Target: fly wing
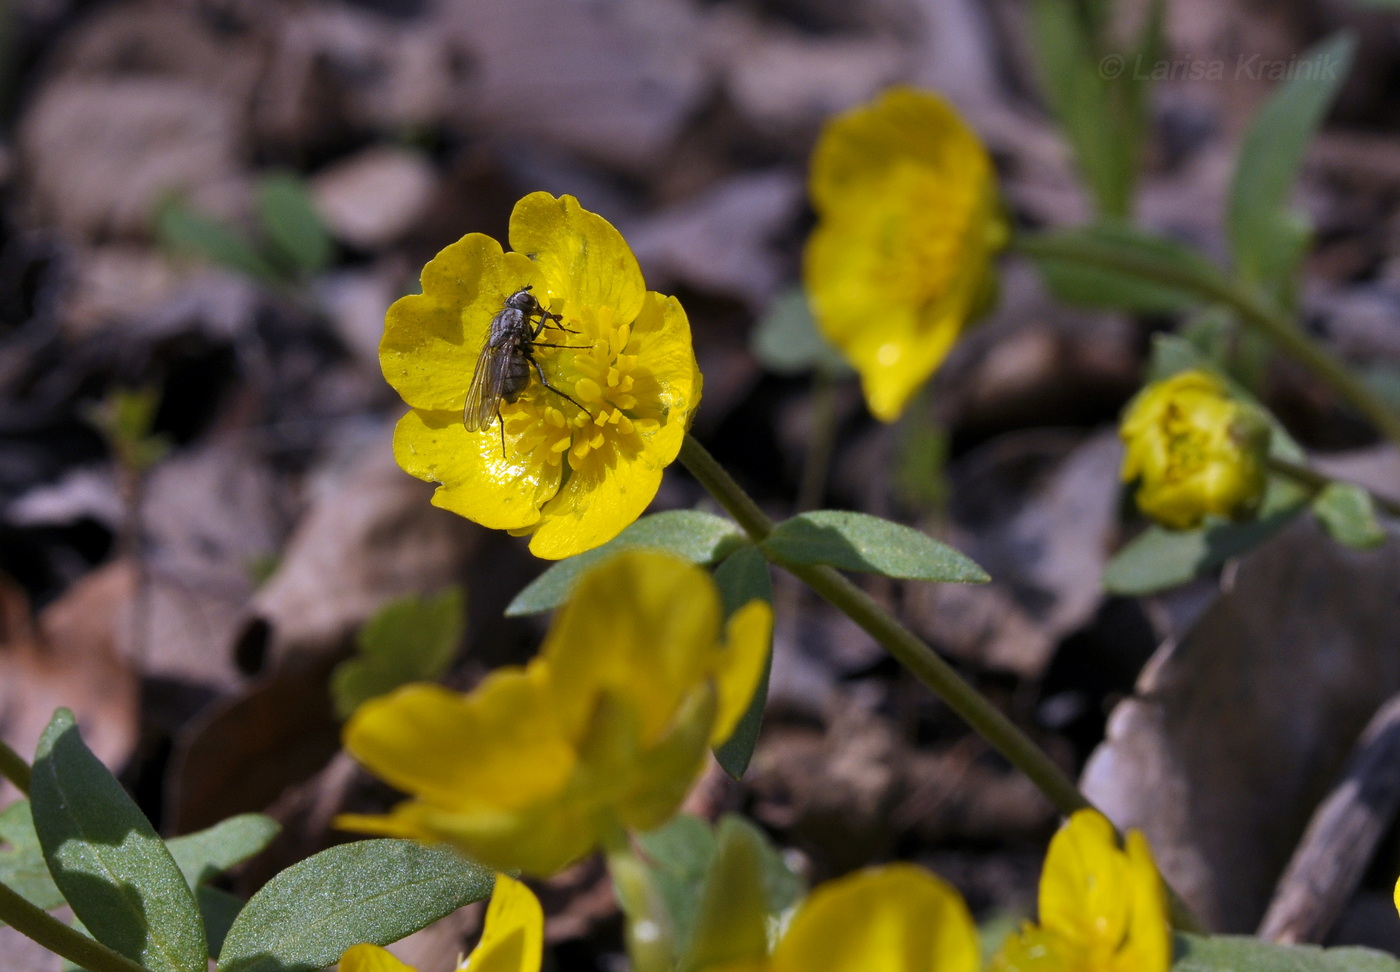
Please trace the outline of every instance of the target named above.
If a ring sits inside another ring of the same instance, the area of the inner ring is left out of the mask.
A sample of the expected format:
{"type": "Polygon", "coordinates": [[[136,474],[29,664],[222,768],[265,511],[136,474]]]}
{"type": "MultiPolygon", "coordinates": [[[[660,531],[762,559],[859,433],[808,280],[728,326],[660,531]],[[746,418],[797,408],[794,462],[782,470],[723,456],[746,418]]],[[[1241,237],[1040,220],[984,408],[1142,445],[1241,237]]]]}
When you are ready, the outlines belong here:
{"type": "Polygon", "coordinates": [[[476,432],[489,428],[495,418],[501,400],[505,377],[510,363],[509,349],[492,347],[489,341],[479,355],[472,380],[467,392],[463,413],[463,423],[467,431],[476,432]]]}

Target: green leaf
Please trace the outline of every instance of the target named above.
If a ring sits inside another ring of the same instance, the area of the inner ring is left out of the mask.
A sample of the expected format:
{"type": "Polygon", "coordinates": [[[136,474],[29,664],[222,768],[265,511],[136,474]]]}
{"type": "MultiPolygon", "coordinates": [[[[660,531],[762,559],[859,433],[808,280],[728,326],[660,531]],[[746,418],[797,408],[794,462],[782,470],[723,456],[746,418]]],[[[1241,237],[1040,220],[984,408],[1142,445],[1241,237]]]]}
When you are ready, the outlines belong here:
{"type": "Polygon", "coordinates": [[[617,537],[600,547],[557,562],[521,591],[505,610],[506,616],[519,616],[545,612],[565,601],[577,580],[591,568],[614,554],[628,549],[643,548],[661,549],[696,564],[711,564],[721,559],[747,540],[742,532],[732,521],[696,509],[658,513],[635,521],[617,537]]]}
{"type": "Polygon", "coordinates": [[[777,560],[790,563],[828,565],[842,570],[871,572],[894,578],[945,582],[980,583],[990,579],[984,570],[965,555],[915,529],[866,514],[845,511],[821,510],[798,515],[778,525],[762,544],[763,549],[777,560]]]}
{"type": "Polygon", "coordinates": [[[1312,511],[1330,535],[1338,542],[1357,549],[1371,549],[1385,542],[1388,534],[1378,521],[1372,496],[1368,491],[1351,483],[1332,482],[1321,490],[1311,504],[1312,511]]]}
{"type": "Polygon", "coordinates": [[[409,840],[375,839],[339,845],[308,858],[274,876],[244,907],[226,936],[218,967],[219,972],[308,972],[334,964],[347,947],[359,943],[390,944],[469,903],[489,898],[494,880],[493,873],[441,846],[428,847],[409,840]]]}
{"type": "Polygon", "coordinates": [[[169,851],[120,784],[82,742],[71,712],[59,709],[42,735],[36,755],[31,793],[35,829],[54,880],[77,916],[97,940],[155,972],[207,972],[207,951],[204,933],[194,897],[169,851]]]}
{"type": "Polygon", "coordinates": [[[1151,64],[1155,63],[1160,45],[1160,11],[1155,3],[1134,51],[1126,56],[1111,52],[1102,44],[1106,17],[1085,16],[1085,5],[1071,0],[1035,0],[1030,6],[1033,46],[1039,76],[1050,105],[1073,150],[1076,165],[1102,216],[1122,218],[1129,214],[1142,147],[1151,64]]]}
{"type": "Polygon", "coordinates": [[[268,284],[279,282],[281,274],[242,233],[193,209],[181,200],[173,200],[161,206],[156,215],[156,233],[163,246],[175,255],[197,257],[247,276],[257,281],[268,284]]]}
{"type": "Polygon", "coordinates": [[[1192,249],[1167,238],[1125,225],[1106,224],[1070,230],[1036,234],[1023,241],[1023,250],[1033,258],[1053,295],[1065,303],[1143,313],[1182,312],[1205,301],[1207,295],[1223,292],[1228,285],[1218,269],[1192,249]]]}
{"type": "Polygon", "coordinates": [[[701,886],[715,853],[716,841],[710,825],[692,815],[678,814],[660,828],[637,836],[655,885],[671,917],[678,946],[683,951],[691,936],[699,901],[701,886]]]}
{"type": "Polygon", "coordinates": [[[801,287],[793,287],[778,296],[752,331],[750,344],[754,356],[767,370],[784,375],[793,375],[819,368],[836,375],[849,374],[851,369],[839,352],[827,342],[817,329],[806,295],[801,287]]]}
{"type": "Polygon", "coordinates": [[[1177,934],[1175,938],[1176,959],[1172,967],[1173,972],[1400,972],[1400,960],[1378,951],[1355,947],[1324,949],[1312,946],[1286,946],[1267,943],[1258,939],[1238,936],[1222,936],[1201,937],[1177,934]]]}
{"type": "Polygon", "coordinates": [[[303,179],[291,173],[279,173],[263,177],[257,187],[257,212],[264,231],[276,254],[294,271],[303,275],[313,275],[327,269],[334,256],[334,245],[319,216],[303,179]]]}
{"type": "Polygon", "coordinates": [[[1276,91],[1245,134],[1228,200],[1227,231],[1238,274],[1247,281],[1275,289],[1291,276],[1304,250],[1309,233],[1306,225],[1289,211],[1289,199],[1305,152],[1349,70],[1356,42],[1351,33],[1341,32],[1316,45],[1296,63],[1315,66],[1315,70],[1301,68],[1276,91]]]}
{"type": "Polygon", "coordinates": [[[8,849],[0,849],[0,880],[38,908],[51,910],[63,904],[63,896],[53,881],[45,862],[33,822],[29,800],[20,800],[0,811],[0,842],[10,845],[8,849]]]}
{"type": "Polygon", "coordinates": [[[432,598],[407,597],[386,605],[362,627],[357,636],[357,655],[338,666],[332,675],[331,688],[338,715],[345,720],[364,702],[410,682],[437,680],[447,671],[465,630],[465,600],[462,588],[453,586],[432,598]]]}
{"type": "Polygon", "coordinates": [[[281,828],[277,822],[260,814],[247,813],[232,817],[204,830],[167,840],[167,847],[190,887],[195,888],[234,866],[258,854],[275,838],[281,828]]]}
{"type": "MultiPolygon", "coordinates": [[[[767,561],[756,547],[747,544],[732,554],[719,565],[714,576],[720,592],[727,617],[754,599],[761,599],[772,605],[772,588],[767,561]]],[[[714,754],[721,767],[735,779],[742,777],[750,761],[760,733],[762,718],[767,699],[772,661],[772,640],[770,635],[764,672],[752,699],[729,738],[715,748],[714,754]]]]}
{"type": "Polygon", "coordinates": [[[245,905],[240,898],[219,889],[204,884],[195,889],[196,900],[206,931],[210,956],[215,959],[219,957],[229,930],[245,905]]]}

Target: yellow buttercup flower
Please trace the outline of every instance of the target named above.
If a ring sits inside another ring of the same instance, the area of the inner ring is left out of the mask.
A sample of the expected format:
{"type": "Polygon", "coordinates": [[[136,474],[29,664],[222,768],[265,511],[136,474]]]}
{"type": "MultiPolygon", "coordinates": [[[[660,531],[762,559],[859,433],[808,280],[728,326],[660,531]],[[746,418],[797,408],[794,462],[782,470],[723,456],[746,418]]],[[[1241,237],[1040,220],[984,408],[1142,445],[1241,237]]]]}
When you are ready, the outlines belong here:
{"type": "Polygon", "coordinates": [[[1146,840],[1139,831],[1130,831],[1122,849],[1108,820],[1093,810],[1078,811],[1052,840],[1044,865],[1039,894],[1039,925],[1028,925],[1006,943],[991,965],[992,972],[1166,972],[1172,960],[1171,934],[1162,884],[1146,840]]]}
{"type": "MultiPolygon", "coordinates": [[[[540,972],[543,952],[543,912],[537,899],[528,887],[504,874],[497,874],[479,945],[466,959],[459,962],[457,972],[540,972]]],[[[339,972],[418,972],[384,949],[375,945],[363,944],[351,947],[342,956],[339,963],[339,972]]]]}
{"type": "Polygon", "coordinates": [[[701,385],[686,314],[675,299],[646,290],[636,259],[619,233],[603,218],[582,208],[574,197],[535,192],[517,202],[509,224],[510,253],[488,236],[472,233],[444,249],[423,269],[421,294],[402,297],[389,308],[379,354],[385,377],[413,410],[398,423],[394,445],[396,460],[411,475],[440,484],[432,502],[488,527],[531,536],[530,551],[543,558],[557,559],[585,551],[613,538],[645,510],[658,489],[664,467],[675,459],[700,397],[701,385]],[[469,432],[462,411],[492,321],[512,295],[528,287],[549,321],[531,352],[550,389],[531,368],[517,400],[500,404],[500,420],[469,432]]]}
{"type": "Polygon", "coordinates": [[[1255,511],[1267,485],[1266,461],[1271,431],[1266,419],[1252,406],[1231,398],[1225,383],[1205,370],[1189,370],[1145,387],[1125,410],[1119,431],[1126,448],[1121,472],[1124,482],[1139,481],[1135,502],[1144,513],[1171,529],[1190,529],[1199,525],[1207,513],[1238,520],[1255,511]]]}
{"type": "Polygon", "coordinates": [[[993,165],[978,138],[947,102],[935,94],[897,86],[872,103],[838,115],[825,127],[812,157],[809,190],[819,220],[806,245],[803,275],[814,318],[825,337],[844,354],[859,373],[870,411],[884,422],[898,417],[913,394],[943,362],[967,320],[987,303],[994,287],[991,259],[1007,240],[1009,231],[1001,214],[993,165]]]}
{"type": "Polygon", "coordinates": [[[704,972],[978,972],[980,951],[975,927],[962,897],[949,885],[920,868],[905,863],[867,869],[818,886],[802,903],[770,956],[713,966],[704,972]]]}
{"type": "Polygon", "coordinates": [[[365,767],[414,797],[385,816],[345,816],[338,823],[348,829],[451,843],[487,866],[549,876],[625,829],[645,832],[671,818],[702,768],[707,748],[728,738],[749,703],[763,670],[772,611],[762,600],[749,603],[724,622],[718,590],[705,570],[658,551],[631,551],[617,555],[585,576],[555,619],[539,656],[526,666],[498,669],[466,696],[432,684],[411,685],[363,705],[345,727],[344,745],[365,767]]]}

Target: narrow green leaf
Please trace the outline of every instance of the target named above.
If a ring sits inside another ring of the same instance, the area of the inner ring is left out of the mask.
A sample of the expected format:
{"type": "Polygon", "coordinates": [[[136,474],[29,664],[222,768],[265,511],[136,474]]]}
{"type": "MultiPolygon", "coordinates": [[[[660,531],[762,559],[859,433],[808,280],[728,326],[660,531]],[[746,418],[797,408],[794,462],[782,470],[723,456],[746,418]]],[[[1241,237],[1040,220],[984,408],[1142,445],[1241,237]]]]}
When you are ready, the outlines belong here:
{"type": "Polygon", "coordinates": [[[871,572],[894,578],[946,582],[979,583],[990,580],[986,572],[965,555],[915,529],[866,514],[844,511],[822,510],[798,515],[778,525],[762,544],[763,549],[777,560],[791,563],[828,565],[843,570],[871,572]]]}
{"type": "Polygon", "coordinates": [[[1356,947],[1324,949],[1313,946],[1287,946],[1268,943],[1255,938],[1225,935],[1205,937],[1177,934],[1175,938],[1176,961],[1172,966],[1173,972],[1400,972],[1400,960],[1378,951],[1356,947]]]}
{"type": "Polygon", "coordinates": [[[693,563],[710,564],[720,560],[746,541],[743,532],[730,520],[702,511],[684,510],[658,513],[635,521],[617,537],[602,546],[556,563],[527,586],[506,608],[506,616],[519,616],[540,613],[550,610],[566,600],[574,584],[586,571],[616,553],[627,549],[648,548],[664,550],[693,563]]]}
{"type": "Polygon", "coordinates": [[[169,851],[120,784],[82,742],[71,712],[60,708],[42,735],[36,755],[31,795],[35,828],[52,876],[76,915],[98,941],[156,972],[207,972],[206,941],[194,897],[169,851]]]}
{"type": "Polygon", "coordinates": [[[1278,89],[1254,121],[1244,138],[1228,200],[1227,231],[1238,274],[1249,282],[1274,288],[1290,277],[1305,247],[1309,229],[1289,211],[1290,196],[1305,152],[1348,73],[1356,42],[1352,34],[1341,31],[1317,45],[1300,58],[1291,78],[1278,89]]]}
{"type": "Polygon", "coordinates": [[[262,283],[276,283],[280,278],[278,271],[242,233],[193,209],[181,200],[173,200],[161,206],[156,215],[156,233],[163,246],[176,255],[200,258],[247,276],[262,283]]]}
{"type": "MultiPolygon", "coordinates": [[[[761,599],[771,604],[773,599],[768,564],[760,551],[754,546],[746,545],[732,554],[720,564],[715,573],[715,579],[720,591],[727,617],[754,599],[761,599]]],[[[714,749],[714,754],[721,767],[735,779],[742,777],[750,761],[760,733],[762,718],[767,699],[772,661],[772,641],[770,635],[764,672],[753,698],[730,737],[714,749]]]]}
{"type": "Polygon", "coordinates": [[[1357,549],[1371,549],[1385,542],[1388,534],[1378,521],[1372,496],[1367,490],[1353,484],[1333,482],[1321,490],[1311,504],[1312,511],[1330,535],[1338,542],[1357,549]]]}
{"type": "Polygon", "coordinates": [[[257,187],[257,211],[264,231],[275,252],[292,270],[303,275],[312,275],[327,269],[334,256],[334,245],[319,216],[303,179],[291,173],[278,173],[262,178],[257,187]]]}
{"type": "Polygon", "coordinates": [[[465,630],[465,598],[461,587],[452,587],[431,598],[407,597],[386,605],[362,627],[357,637],[358,654],[337,667],[331,678],[331,689],[339,716],[345,720],[364,702],[413,681],[436,681],[447,671],[465,630]]]}
{"type": "Polygon", "coordinates": [[[1226,285],[1220,271],[1196,252],[1180,243],[1127,225],[1107,224],[1070,230],[1036,234],[1025,241],[1024,250],[1033,258],[1053,295],[1065,303],[1142,313],[1181,312],[1203,302],[1202,293],[1219,293],[1226,285]]]}
{"type": "Polygon", "coordinates": [[[817,328],[805,293],[801,287],[794,287],[779,295],[753,329],[750,343],[753,354],[766,369],[777,374],[794,375],[820,367],[834,374],[849,374],[851,369],[839,352],[826,341],[817,328]]]}
{"type": "Polygon", "coordinates": [[[263,850],[276,836],[281,828],[277,822],[260,814],[249,813],[232,817],[202,831],[170,839],[166,843],[172,856],[191,888],[195,888],[263,850]]]}
{"type": "Polygon", "coordinates": [[[490,896],[494,874],[442,847],[427,847],[409,840],[377,839],[338,845],[291,866],[271,879],[243,908],[226,936],[218,966],[219,972],[309,972],[334,964],[347,947],[357,943],[390,944],[470,903],[490,896]]]}
{"type": "Polygon", "coordinates": [[[0,880],[35,906],[45,910],[51,910],[60,906],[64,900],[62,894],[54,883],[45,862],[33,822],[29,801],[22,799],[5,808],[0,814],[0,842],[10,845],[5,849],[0,849],[0,880]]]}

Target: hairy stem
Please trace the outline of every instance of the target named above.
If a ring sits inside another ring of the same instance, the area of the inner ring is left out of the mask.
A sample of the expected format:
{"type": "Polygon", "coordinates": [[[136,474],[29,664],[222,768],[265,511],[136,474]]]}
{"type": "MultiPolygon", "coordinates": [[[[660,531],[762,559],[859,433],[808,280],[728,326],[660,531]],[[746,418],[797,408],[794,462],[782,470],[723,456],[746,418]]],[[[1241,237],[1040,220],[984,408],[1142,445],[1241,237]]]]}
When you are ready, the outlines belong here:
{"type": "Polygon", "coordinates": [[[1033,257],[1070,261],[1120,273],[1196,294],[1204,302],[1229,306],[1245,324],[1268,338],[1280,350],[1309,369],[1391,441],[1400,446],[1400,416],[1366,384],[1345,363],[1299,328],[1289,314],[1250,290],[1217,273],[1199,273],[1153,260],[1131,250],[1079,246],[1048,235],[1020,235],[1013,241],[1013,249],[1033,257]]]}
{"type": "MultiPolygon", "coordinates": [[[[1063,815],[1092,806],[1072,780],[1020,729],[934,651],[852,582],[830,567],[774,561],[852,619],[1036,785],[1063,815]]],[[[774,528],[773,522],[698,441],[688,435],[679,454],[683,464],[754,540],[760,544],[774,528]]],[[[1201,922],[1174,893],[1170,893],[1173,925],[1184,931],[1204,931],[1201,922]]]]}
{"type": "Polygon", "coordinates": [[[0,920],[48,950],[91,972],[146,972],[144,967],[70,927],[29,902],[8,886],[0,882],[0,920]]]}

